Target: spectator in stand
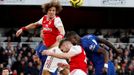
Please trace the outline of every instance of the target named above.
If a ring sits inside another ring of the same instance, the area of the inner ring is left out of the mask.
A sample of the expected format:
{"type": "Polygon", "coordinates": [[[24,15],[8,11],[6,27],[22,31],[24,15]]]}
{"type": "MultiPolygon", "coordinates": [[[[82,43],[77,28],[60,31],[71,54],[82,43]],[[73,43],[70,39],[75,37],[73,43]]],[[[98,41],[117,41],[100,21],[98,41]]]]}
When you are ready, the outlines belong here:
{"type": "Polygon", "coordinates": [[[3,49],[1,42],[0,44],[0,64],[4,62],[5,62],[4,55],[4,47],[3,49]]]}
{"type": "Polygon", "coordinates": [[[17,70],[13,70],[13,71],[12,75],[18,75],[17,70]]]}
{"type": "Polygon", "coordinates": [[[26,68],[25,75],[38,75],[38,71],[36,67],[35,69],[35,65],[31,62],[29,62],[27,68],[26,66],[25,70],[26,68]]]}
{"type": "Polygon", "coordinates": [[[7,39],[3,41],[6,42],[12,42],[13,40],[12,41],[11,36],[7,36],[7,39]]]}
{"type": "Polygon", "coordinates": [[[128,65],[129,75],[134,75],[134,56],[130,62],[129,67],[128,65]]]}
{"type": "Polygon", "coordinates": [[[102,33],[100,29],[96,29],[94,33],[94,35],[99,36],[97,35],[102,35],[102,33]]]}
{"type": "Polygon", "coordinates": [[[134,57],[134,48],[133,44],[130,44],[129,46],[130,54],[130,58],[134,57]]]}
{"type": "Polygon", "coordinates": [[[129,43],[129,37],[130,39],[128,32],[125,32],[125,35],[120,38],[122,39],[120,39],[122,43],[129,43]]]}
{"type": "Polygon", "coordinates": [[[125,61],[129,61],[130,59],[130,52],[127,48],[126,50],[125,48],[124,53],[122,57],[123,63],[125,61]]]}
{"type": "Polygon", "coordinates": [[[27,40],[25,41],[28,42],[33,42],[33,37],[32,36],[28,36],[27,40]]]}
{"type": "Polygon", "coordinates": [[[4,68],[2,71],[2,75],[10,75],[10,72],[8,68],[4,68]]]}

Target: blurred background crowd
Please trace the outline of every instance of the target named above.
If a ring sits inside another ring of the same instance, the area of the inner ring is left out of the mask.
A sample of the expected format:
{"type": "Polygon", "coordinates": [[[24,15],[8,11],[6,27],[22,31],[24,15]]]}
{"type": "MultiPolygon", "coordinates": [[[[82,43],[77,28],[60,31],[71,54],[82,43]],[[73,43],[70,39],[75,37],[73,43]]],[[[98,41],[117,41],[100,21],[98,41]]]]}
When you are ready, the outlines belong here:
{"type": "MultiPolygon", "coordinates": [[[[38,75],[40,66],[40,63],[38,58],[36,58],[35,53],[36,53],[35,49],[38,44],[41,41],[39,40],[34,40],[34,38],[40,38],[39,35],[34,35],[34,33],[27,32],[23,32],[25,33],[19,37],[16,37],[15,34],[16,33],[15,29],[10,29],[6,32],[4,34],[3,32],[1,37],[5,37],[5,40],[1,40],[0,45],[0,74],[1,74],[3,69],[7,68],[9,71],[11,75],[38,75]],[[29,45],[36,42],[39,42],[33,46],[29,45]],[[23,40],[25,39],[22,40],[22,37],[26,37],[27,39],[23,40]],[[20,45],[21,42],[27,42],[25,43],[24,43],[20,45]],[[6,44],[4,47],[3,44],[6,44]],[[26,34],[28,35],[25,35],[26,34]],[[14,44],[15,43],[17,44],[14,44]]],[[[134,75],[134,45],[132,41],[130,41],[130,38],[133,38],[134,34],[134,31],[130,29],[126,30],[127,29],[104,29],[100,30],[96,29],[80,29],[80,30],[76,32],[78,33],[82,36],[88,34],[93,34],[99,37],[100,37],[104,38],[108,40],[112,43],[113,43],[115,47],[122,50],[123,52],[123,53],[119,55],[117,54],[113,51],[109,52],[112,56],[111,55],[110,60],[112,60],[114,64],[116,69],[117,75],[134,75]],[[115,39],[116,37],[116,40],[111,40],[108,38],[112,38],[115,39]]],[[[93,63],[89,63],[89,75],[93,75],[94,73],[94,68],[92,64],[93,63]]],[[[39,33],[38,30],[37,33],[39,33]]]]}
{"type": "MultiPolygon", "coordinates": [[[[116,48],[122,49],[123,53],[119,55],[114,52],[115,51],[109,52],[111,54],[110,59],[114,64],[116,69],[117,75],[134,75],[134,20],[133,22],[134,14],[134,1],[132,0],[85,0],[83,1],[87,1],[89,5],[83,6],[79,8],[74,8],[71,6],[67,4],[69,4],[68,0],[59,0],[68,5],[63,5],[63,11],[57,15],[60,16],[64,26],[66,33],[71,30],[75,30],[78,34],[82,36],[88,34],[94,34],[99,37],[104,38],[112,43],[113,43],[116,48]],[[90,3],[93,3],[93,6],[90,6],[90,3]],[[107,5],[111,6],[113,7],[107,7],[107,5]],[[97,4],[101,5],[99,6],[95,5],[97,4]]],[[[32,23],[38,21],[44,14],[40,5],[45,2],[50,0],[0,0],[0,53],[0,73],[1,75],[4,69],[5,72],[5,70],[9,71],[11,75],[38,75],[39,71],[40,65],[39,59],[36,57],[35,53],[36,53],[35,49],[36,47],[42,39],[40,37],[40,28],[36,29],[37,30],[24,31],[24,32],[21,36],[17,37],[15,36],[16,30],[30,23],[32,23]]],[[[89,63],[89,75],[93,75],[94,73],[94,68],[92,64],[93,63],[89,63]]]]}

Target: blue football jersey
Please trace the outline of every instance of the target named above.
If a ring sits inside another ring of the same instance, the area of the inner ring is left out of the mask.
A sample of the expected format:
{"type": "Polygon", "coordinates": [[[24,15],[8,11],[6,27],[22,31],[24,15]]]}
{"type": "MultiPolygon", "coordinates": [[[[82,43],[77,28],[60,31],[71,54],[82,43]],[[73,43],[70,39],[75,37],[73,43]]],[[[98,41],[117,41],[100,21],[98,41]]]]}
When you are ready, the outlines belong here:
{"type": "MultiPolygon", "coordinates": [[[[104,55],[97,52],[100,47],[98,40],[98,37],[94,36],[96,35],[91,34],[89,35],[85,35],[85,36],[81,38],[81,44],[85,51],[87,55],[88,60],[93,62],[95,69],[95,74],[98,75],[104,75],[102,73],[102,69],[104,66],[104,55]]],[[[108,63],[109,66],[109,63],[113,63],[110,61],[108,63]]],[[[114,68],[114,65],[112,65],[112,68],[114,68]]],[[[110,70],[110,67],[109,68],[110,70]]]]}

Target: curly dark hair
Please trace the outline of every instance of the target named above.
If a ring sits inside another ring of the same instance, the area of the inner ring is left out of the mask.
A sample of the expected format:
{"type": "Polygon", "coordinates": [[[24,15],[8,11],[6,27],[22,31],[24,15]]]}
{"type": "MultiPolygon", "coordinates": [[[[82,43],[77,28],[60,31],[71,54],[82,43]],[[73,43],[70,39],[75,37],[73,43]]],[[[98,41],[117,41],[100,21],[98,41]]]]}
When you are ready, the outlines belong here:
{"type": "Polygon", "coordinates": [[[56,13],[57,15],[60,11],[61,13],[62,7],[63,6],[61,6],[59,1],[57,2],[52,1],[49,3],[43,4],[42,7],[44,13],[47,13],[49,9],[49,8],[54,7],[56,7],[56,13]]]}

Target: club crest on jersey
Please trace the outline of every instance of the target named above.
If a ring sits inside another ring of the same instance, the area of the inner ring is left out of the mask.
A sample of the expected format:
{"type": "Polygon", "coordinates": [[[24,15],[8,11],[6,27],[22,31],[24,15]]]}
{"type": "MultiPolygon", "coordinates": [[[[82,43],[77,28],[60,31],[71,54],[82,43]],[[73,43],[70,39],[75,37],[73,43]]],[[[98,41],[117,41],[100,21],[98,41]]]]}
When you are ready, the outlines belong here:
{"type": "Polygon", "coordinates": [[[89,47],[89,49],[93,51],[96,45],[95,44],[91,44],[89,47]]]}

